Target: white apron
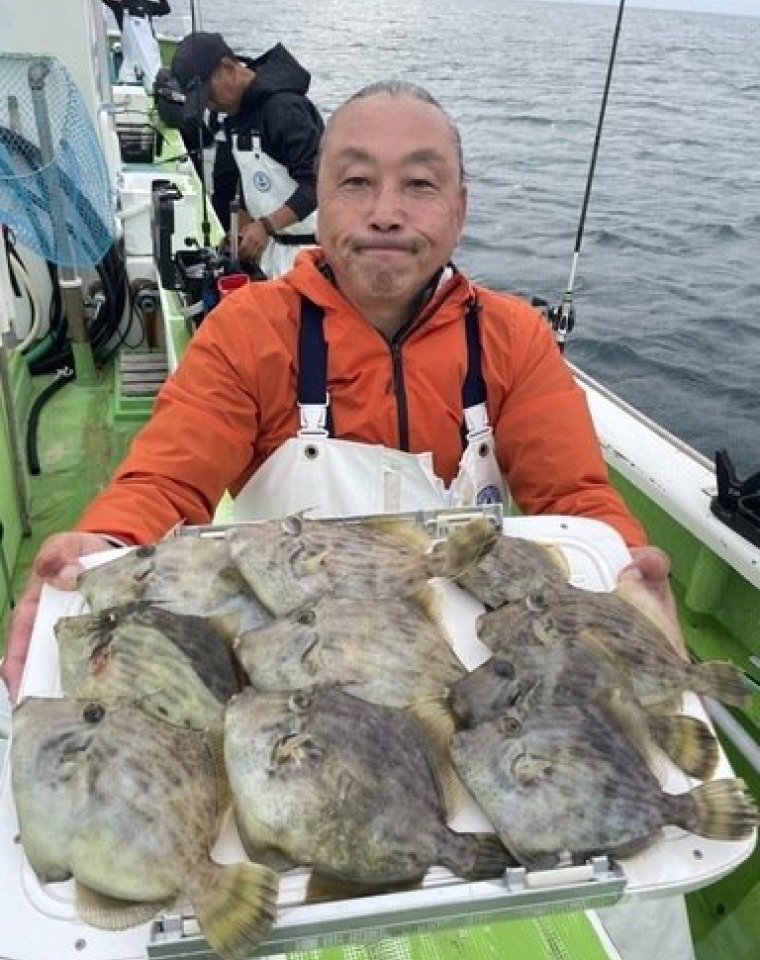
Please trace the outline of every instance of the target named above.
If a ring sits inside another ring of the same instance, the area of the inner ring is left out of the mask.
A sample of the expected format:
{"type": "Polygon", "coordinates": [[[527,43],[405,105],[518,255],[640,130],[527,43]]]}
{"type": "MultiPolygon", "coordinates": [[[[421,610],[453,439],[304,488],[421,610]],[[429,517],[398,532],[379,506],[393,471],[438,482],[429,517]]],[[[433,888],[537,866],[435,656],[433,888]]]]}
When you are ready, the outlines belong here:
{"type": "Polygon", "coordinates": [[[153,84],[157,73],[161,66],[159,45],[147,16],[135,16],[125,11],[121,35],[121,42],[123,57],[119,72],[119,78],[122,83],[142,82],[145,89],[149,93],[153,91],[153,84]]]}
{"type": "Polygon", "coordinates": [[[480,347],[477,304],[472,304],[465,318],[468,332],[468,368],[463,389],[465,441],[457,475],[449,488],[434,472],[432,453],[413,454],[377,445],[330,438],[328,427],[327,356],[322,324],[322,311],[304,300],[299,338],[299,379],[298,388],[300,428],[296,436],[288,440],[264,462],[236,497],[233,510],[235,520],[276,518],[307,510],[310,517],[339,517],[502,502],[508,508],[508,491],[496,458],[495,443],[486,408],[485,387],[480,370],[480,347]]]}
{"type": "MultiPolygon", "coordinates": [[[[233,136],[232,143],[233,155],[239,170],[246,210],[252,218],[267,216],[281,207],[295,191],[298,185],[288,172],[287,168],[262,150],[260,137],[253,133],[251,149],[241,149],[238,135],[233,136]]],[[[279,236],[296,239],[300,236],[307,238],[305,243],[288,243],[272,238],[264,250],[259,265],[268,278],[278,277],[292,268],[296,254],[305,247],[312,245],[316,224],[316,211],[304,219],[277,232],[279,236]]]]}
{"type": "MultiPolygon", "coordinates": [[[[392,512],[401,512],[498,502],[507,502],[508,496],[495,454],[492,430],[488,425],[471,434],[460,463],[459,472],[449,488],[434,473],[431,453],[412,454],[382,446],[330,438],[324,427],[326,407],[320,412],[312,405],[299,405],[302,426],[297,436],[288,440],[258,469],[235,499],[233,513],[235,521],[284,517],[305,510],[310,518],[339,517],[392,512]]],[[[483,411],[474,416],[483,424],[483,411]]]]}

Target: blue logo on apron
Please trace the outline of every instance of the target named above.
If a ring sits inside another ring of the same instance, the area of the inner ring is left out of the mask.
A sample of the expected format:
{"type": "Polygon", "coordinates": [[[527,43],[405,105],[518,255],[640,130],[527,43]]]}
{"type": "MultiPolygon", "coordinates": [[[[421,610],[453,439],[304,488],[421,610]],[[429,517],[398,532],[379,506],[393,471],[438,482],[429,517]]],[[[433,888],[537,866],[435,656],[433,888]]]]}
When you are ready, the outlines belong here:
{"type": "Polygon", "coordinates": [[[272,184],[269,175],[263,171],[257,171],[253,176],[253,184],[256,190],[263,193],[270,190],[272,184]]]}
{"type": "Polygon", "coordinates": [[[500,491],[496,485],[487,485],[479,490],[477,494],[476,501],[477,505],[491,504],[503,502],[500,491]]]}

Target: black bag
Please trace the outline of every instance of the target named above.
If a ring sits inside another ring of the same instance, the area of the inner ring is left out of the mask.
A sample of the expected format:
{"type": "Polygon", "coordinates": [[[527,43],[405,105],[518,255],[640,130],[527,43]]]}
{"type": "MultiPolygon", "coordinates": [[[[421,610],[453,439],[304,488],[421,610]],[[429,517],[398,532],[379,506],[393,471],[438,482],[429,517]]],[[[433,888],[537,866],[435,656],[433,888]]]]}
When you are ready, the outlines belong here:
{"type": "Polygon", "coordinates": [[[168,127],[178,129],[184,125],[184,116],[185,96],[182,92],[178,83],[168,67],[163,67],[158,70],[154,82],[154,94],[157,111],[162,122],[168,127]]]}

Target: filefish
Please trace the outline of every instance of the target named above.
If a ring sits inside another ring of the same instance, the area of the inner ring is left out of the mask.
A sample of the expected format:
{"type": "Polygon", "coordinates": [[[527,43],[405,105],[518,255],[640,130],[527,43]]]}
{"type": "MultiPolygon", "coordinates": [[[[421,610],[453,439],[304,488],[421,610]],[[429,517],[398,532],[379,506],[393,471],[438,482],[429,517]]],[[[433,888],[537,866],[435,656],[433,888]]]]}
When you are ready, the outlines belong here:
{"type": "Polygon", "coordinates": [[[715,779],[681,795],[665,793],[650,770],[636,744],[601,711],[589,705],[532,707],[528,711],[517,710],[454,735],[451,745],[453,763],[474,797],[485,811],[507,848],[528,868],[552,867],[567,854],[581,860],[595,853],[611,853],[624,858],[645,847],[669,823],[688,831],[714,839],[737,840],[748,837],[758,822],[758,812],[740,779],[715,779]]]}
{"type": "Polygon", "coordinates": [[[544,584],[567,580],[570,573],[568,562],[560,548],[528,539],[507,535],[498,536],[492,549],[479,561],[468,568],[456,578],[458,584],[477,598],[489,609],[496,609],[505,604],[521,600],[544,584]]]}
{"type": "Polygon", "coordinates": [[[102,699],[125,698],[133,700],[150,714],[178,725],[200,730],[221,728],[224,705],[240,687],[238,672],[229,644],[211,622],[201,617],[183,615],[140,600],[97,613],[59,618],[54,628],[59,650],[60,677],[64,693],[69,697],[102,699]]]}
{"type": "Polygon", "coordinates": [[[719,744],[709,727],[697,718],[679,714],[654,714],[646,712],[636,700],[629,669],[600,643],[593,646],[565,635],[549,646],[527,637],[524,642],[516,642],[506,651],[499,652],[452,686],[449,692],[449,704],[453,712],[464,725],[471,726],[500,717],[529,695],[531,704],[569,706],[595,700],[605,701],[615,693],[629,702],[629,711],[641,711],[640,723],[647,729],[649,742],[646,746],[646,755],[655,768],[659,760],[652,746],[656,745],[688,775],[704,780],[711,777],[720,758],[719,744]]]}
{"type": "Polygon", "coordinates": [[[481,615],[477,627],[478,638],[493,651],[510,652],[523,645],[538,642],[548,650],[567,642],[582,642],[594,650],[606,650],[627,669],[635,697],[646,710],[670,710],[686,689],[737,706],[746,706],[752,696],[753,688],[744,673],[734,663],[715,661],[692,664],[682,658],[657,624],[636,606],[615,592],[594,592],[576,588],[569,584],[553,583],[531,593],[524,600],[481,615]]]}
{"type": "Polygon", "coordinates": [[[259,858],[261,851],[274,851],[288,863],[313,867],[314,874],[360,888],[378,888],[419,881],[432,865],[446,866],[457,875],[471,878],[498,876],[510,859],[495,835],[458,833],[447,828],[445,809],[434,760],[420,729],[406,712],[368,703],[329,686],[305,694],[260,694],[248,689],[232,699],[225,716],[225,756],[239,831],[248,856],[259,858]]]}
{"type": "Polygon", "coordinates": [[[231,559],[227,542],[221,537],[174,537],[156,543],[137,547],[110,561],[84,571],[78,578],[77,587],[94,613],[137,600],[143,600],[162,605],[173,612],[211,618],[230,640],[240,631],[262,626],[272,619],[257,599],[231,559]]]}
{"type": "Polygon", "coordinates": [[[75,910],[84,923],[115,930],[146,922],[181,896],[187,897],[194,908],[201,931],[217,954],[230,960],[242,960],[272,927],[279,880],[269,868],[247,862],[222,867],[209,858],[226,800],[218,752],[201,735],[151,718],[137,707],[63,699],[27,698],[14,710],[11,749],[12,784],[24,853],[42,883],[75,879],[75,910]]]}
{"type": "Polygon", "coordinates": [[[226,531],[232,557],[261,602],[276,616],[283,616],[308,603],[326,595],[344,599],[390,599],[415,595],[432,576],[454,577],[476,562],[492,548],[499,534],[488,520],[476,519],[454,530],[446,540],[433,545],[427,535],[412,525],[395,521],[357,522],[314,520],[295,515],[282,520],[232,527],[226,531]]]}
{"type": "Polygon", "coordinates": [[[443,698],[450,686],[467,673],[454,654],[441,627],[434,593],[429,589],[418,599],[355,600],[326,597],[309,603],[263,628],[243,634],[235,643],[235,650],[254,687],[261,690],[292,690],[330,684],[338,685],[345,692],[374,703],[401,708],[427,698],[443,698]]]}

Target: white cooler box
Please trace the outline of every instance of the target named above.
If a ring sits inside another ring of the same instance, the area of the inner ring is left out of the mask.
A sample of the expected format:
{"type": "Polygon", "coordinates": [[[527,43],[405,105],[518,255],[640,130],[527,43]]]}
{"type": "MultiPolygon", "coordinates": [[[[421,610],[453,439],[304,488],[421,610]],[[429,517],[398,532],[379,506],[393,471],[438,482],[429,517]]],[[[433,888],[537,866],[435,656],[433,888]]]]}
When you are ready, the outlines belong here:
{"type": "MultiPolygon", "coordinates": [[[[456,927],[514,916],[539,914],[560,909],[575,910],[612,904],[625,895],[642,899],[686,892],[711,884],[741,864],[754,850],[755,836],[739,842],[713,841],[669,826],[645,852],[613,864],[600,857],[585,866],[530,874],[517,867],[498,880],[469,883],[440,868],[431,868],[420,889],[309,905],[302,902],[309,871],[296,869],[282,877],[276,927],[250,956],[266,956],[449,926],[456,927]]],[[[41,885],[26,860],[18,836],[7,756],[0,777],[0,875],[3,879],[0,901],[0,959],[5,960],[129,960],[146,957],[213,957],[193,918],[179,908],[149,923],[120,932],[109,932],[82,924],[74,915],[72,882],[41,885]]],[[[591,590],[610,590],[630,556],[619,534],[601,522],[582,518],[506,518],[504,532],[559,545],[569,561],[574,585],[591,590]]],[[[60,696],[56,642],[51,628],[59,617],[85,611],[81,595],[44,588],[22,691],[29,695],[60,696]]],[[[484,608],[473,598],[448,582],[434,581],[443,594],[444,612],[455,652],[470,670],[484,661],[490,653],[475,636],[475,618],[484,608]]],[[[212,854],[221,863],[246,860],[234,824],[229,817],[212,854]]],[[[450,824],[460,830],[492,829],[474,802],[450,824]]],[[[670,792],[684,792],[696,784],[671,764],[663,787],[670,792]]],[[[692,693],[684,697],[684,711],[709,722],[700,700],[692,693]]],[[[722,755],[715,777],[732,776],[728,760],[722,755]]],[[[93,564],[112,558],[119,550],[87,558],[93,564]]]]}

